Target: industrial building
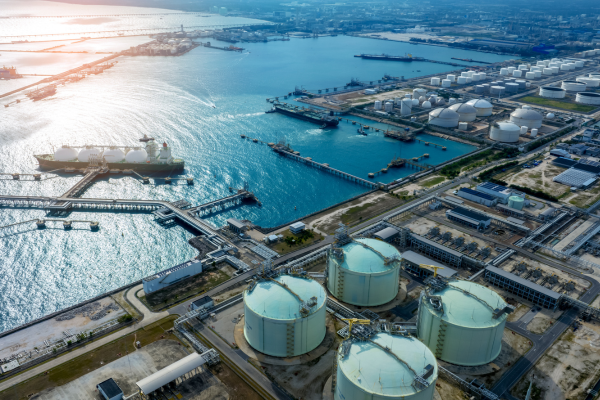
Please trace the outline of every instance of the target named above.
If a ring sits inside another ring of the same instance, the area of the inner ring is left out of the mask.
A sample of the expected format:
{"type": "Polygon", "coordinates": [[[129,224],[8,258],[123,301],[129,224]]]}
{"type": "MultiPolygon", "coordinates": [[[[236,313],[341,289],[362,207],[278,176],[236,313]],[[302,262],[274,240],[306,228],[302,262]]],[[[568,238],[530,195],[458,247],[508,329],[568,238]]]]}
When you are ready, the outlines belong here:
{"type": "Polygon", "coordinates": [[[243,292],[244,302],[244,335],[249,344],[255,349],[267,355],[278,357],[292,357],[304,354],[316,348],[324,339],[326,331],[326,295],[322,286],[314,280],[304,277],[289,275],[280,275],[273,278],[263,279],[252,284],[243,292]]]}
{"type": "Polygon", "coordinates": [[[227,224],[232,231],[237,233],[241,233],[245,232],[248,228],[246,224],[243,222],[239,220],[234,218],[227,219],[227,224]]]}
{"type": "Polygon", "coordinates": [[[437,271],[437,275],[446,278],[454,277],[457,273],[457,271],[441,264],[429,258],[409,250],[409,251],[402,253],[402,268],[406,271],[423,279],[433,275],[433,270],[422,268],[419,266],[422,264],[435,266],[440,268],[437,271]]]}
{"type": "Polygon", "coordinates": [[[305,230],[306,226],[304,223],[300,222],[295,222],[297,223],[294,223],[289,226],[290,230],[293,234],[298,234],[305,230]]]}
{"type": "Polygon", "coordinates": [[[191,310],[207,309],[211,308],[214,306],[214,302],[212,298],[209,296],[204,296],[199,299],[195,301],[191,304],[191,310]]]}
{"type": "Polygon", "coordinates": [[[508,200],[512,193],[510,189],[504,186],[489,182],[485,182],[480,184],[476,187],[477,191],[490,195],[498,199],[499,203],[507,204],[508,200]]]}
{"type": "Polygon", "coordinates": [[[144,291],[147,294],[154,292],[198,274],[202,272],[203,268],[202,264],[200,260],[191,260],[184,263],[180,264],[151,276],[147,277],[142,280],[144,291]]]}
{"type": "Polygon", "coordinates": [[[468,188],[460,188],[457,193],[458,196],[477,203],[491,207],[496,205],[498,201],[496,197],[468,188]]]}
{"type": "Polygon", "coordinates": [[[399,230],[391,227],[387,227],[373,234],[373,237],[377,239],[382,240],[386,242],[391,242],[398,238],[400,234],[399,230]]]}
{"type": "Polygon", "coordinates": [[[483,230],[488,228],[491,223],[491,219],[489,216],[469,210],[463,207],[458,207],[446,211],[446,216],[449,220],[457,222],[468,226],[472,228],[483,230]]]}
{"type": "Polygon", "coordinates": [[[433,400],[438,374],[437,361],[431,351],[417,339],[410,336],[394,335],[384,332],[380,332],[365,340],[348,340],[342,344],[336,356],[337,360],[334,400],[387,399],[420,400],[433,400]]]}
{"type": "Polygon", "coordinates": [[[410,247],[434,259],[442,262],[445,264],[459,268],[462,264],[463,254],[426,238],[415,234],[410,234],[410,247]]]}
{"type": "Polygon", "coordinates": [[[121,400],[124,394],[122,390],[118,385],[113,379],[114,378],[110,378],[102,382],[96,386],[97,389],[102,396],[106,400],[121,400]]]}
{"type": "Polygon", "coordinates": [[[592,173],[573,168],[570,168],[553,178],[553,181],[566,185],[570,187],[581,188],[587,188],[594,184],[597,179],[597,174],[592,173]]]}
{"type": "Polygon", "coordinates": [[[555,310],[559,304],[560,294],[535,283],[508,272],[496,267],[491,266],[487,266],[485,272],[485,279],[492,284],[533,303],[548,309],[555,310]]]}
{"type": "Polygon", "coordinates": [[[361,238],[349,242],[338,248],[334,247],[328,254],[327,265],[327,288],[335,297],[343,302],[359,306],[377,306],[387,303],[395,298],[399,289],[400,254],[396,248],[389,244],[379,240],[361,238]]]}
{"type": "Polygon", "coordinates": [[[419,339],[441,360],[463,366],[474,366],[486,364],[492,361],[499,355],[504,328],[507,317],[506,313],[512,310],[497,293],[481,285],[468,281],[450,280],[443,288],[432,293],[423,291],[421,295],[418,314],[417,329],[419,339]]]}

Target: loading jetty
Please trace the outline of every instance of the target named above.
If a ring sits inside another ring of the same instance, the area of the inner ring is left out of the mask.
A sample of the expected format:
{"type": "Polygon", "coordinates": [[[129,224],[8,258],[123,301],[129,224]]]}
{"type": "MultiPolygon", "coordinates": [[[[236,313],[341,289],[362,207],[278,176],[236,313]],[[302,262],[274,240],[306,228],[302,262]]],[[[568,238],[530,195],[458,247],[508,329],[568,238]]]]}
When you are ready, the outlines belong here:
{"type": "Polygon", "coordinates": [[[220,47],[211,45],[211,42],[207,42],[203,43],[204,42],[199,42],[199,44],[203,46],[203,47],[217,49],[227,51],[232,51],[241,52],[246,49],[231,45],[227,47],[220,47]]]}
{"type": "Polygon", "coordinates": [[[471,59],[467,59],[461,58],[451,57],[451,59],[468,62],[478,63],[485,64],[493,64],[489,62],[475,60],[471,59]]]}
{"type": "Polygon", "coordinates": [[[414,57],[410,54],[403,56],[396,56],[384,54],[377,55],[373,54],[361,54],[353,56],[356,57],[368,60],[391,61],[406,62],[410,62],[414,61],[435,63],[448,65],[460,67],[470,67],[467,65],[450,62],[434,60],[426,59],[422,57],[414,57]]]}
{"type": "Polygon", "coordinates": [[[422,171],[427,170],[434,167],[432,165],[426,164],[418,164],[418,160],[419,161],[424,158],[428,158],[429,154],[425,153],[425,154],[411,159],[399,158],[395,158],[385,167],[378,171],[374,173],[369,173],[368,176],[369,178],[373,178],[377,175],[383,173],[387,173],[389,170],[389,168],[413,167],[422,171]]]}

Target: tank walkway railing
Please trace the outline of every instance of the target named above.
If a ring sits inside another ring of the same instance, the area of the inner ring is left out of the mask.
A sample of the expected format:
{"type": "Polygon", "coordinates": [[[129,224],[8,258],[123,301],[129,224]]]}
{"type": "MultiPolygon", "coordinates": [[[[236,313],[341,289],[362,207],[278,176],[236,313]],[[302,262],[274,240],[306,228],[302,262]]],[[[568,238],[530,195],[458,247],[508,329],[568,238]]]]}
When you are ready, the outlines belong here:
{"type": "Polygon", "coordinates": [[[293,153],[275,148],[272,149],[279,154],[288,157],[300,162],[311,166],[331,173],[334,175],[339,176],[348,180],[367,186],[377,189],[386,186],[384,184],[373,182],[367,180],[350,174],[330,167],[328,165],[316,162],[311,159],[307,157],[302,157],[293,153]]]}
{"type": "Polygon", "coordinates": [[[499,400],[499,397],[494,393],[484,387],[479,387],[472,384],[464,380],[446,369],[438,364],[438,370],[440,375],[449,380],[453,382],[457,385],[464,391],[472,394],[482,399],[489,400],[499,400]]]}

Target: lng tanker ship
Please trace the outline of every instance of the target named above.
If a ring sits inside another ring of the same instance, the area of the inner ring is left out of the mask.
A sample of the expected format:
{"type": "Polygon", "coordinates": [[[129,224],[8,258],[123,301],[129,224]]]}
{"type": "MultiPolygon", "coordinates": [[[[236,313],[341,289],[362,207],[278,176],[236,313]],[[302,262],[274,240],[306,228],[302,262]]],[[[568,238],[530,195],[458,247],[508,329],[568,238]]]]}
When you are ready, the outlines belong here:
{"type": "Polygon", "coordinates": [[[306,109],[284,103],[274,104],[272,111],[277,112],[294,117],[300,119],[315,123],[320,125],[330,127],[334,127],[339,124],[339,120],[332,116],[326,114],[326,112],[321,113],[315,110],[311,109],[306,109]]]}
{"type": "Polygon", "coordinates": [[[139,146],[113,146],[109,145],[63,146],[59,148],[52,154],[34,155],[42,169],[52,169],[71,168],[80,169],[85,168],[92,164],[101,164],[105,159],[109,169],[144,171],[151,172],[173,172],[183,170],[185,164],[183,160],[172,157],[170,148],[165,141],[160,147],[154,139],[144,135],[139,146]]]}

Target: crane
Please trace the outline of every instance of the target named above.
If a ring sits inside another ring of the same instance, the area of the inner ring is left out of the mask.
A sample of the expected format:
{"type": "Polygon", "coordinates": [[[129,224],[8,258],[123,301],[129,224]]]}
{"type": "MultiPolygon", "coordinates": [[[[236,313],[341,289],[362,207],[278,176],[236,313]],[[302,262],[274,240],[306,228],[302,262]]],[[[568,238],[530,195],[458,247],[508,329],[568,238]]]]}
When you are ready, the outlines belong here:
{"type": "Polygon", "coordinates": [[[419,264],[419,267],[423,269],[433,270],[434,272],[433,278],[437,277],[437,273],[438,269],[444,269],[443,267],[431,265],[423,264],[419,264]]]}
{"type": "Polygon", "coordinates": [[[371,321],[367,319],[349,318],[343,318],[342,320],[347,322],[348,324],[348,337],[351,337],[352,327],[354,324],[365,325],[370,325],[371,321]]]}

